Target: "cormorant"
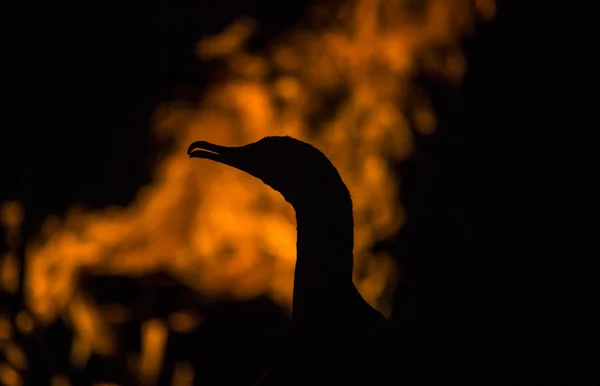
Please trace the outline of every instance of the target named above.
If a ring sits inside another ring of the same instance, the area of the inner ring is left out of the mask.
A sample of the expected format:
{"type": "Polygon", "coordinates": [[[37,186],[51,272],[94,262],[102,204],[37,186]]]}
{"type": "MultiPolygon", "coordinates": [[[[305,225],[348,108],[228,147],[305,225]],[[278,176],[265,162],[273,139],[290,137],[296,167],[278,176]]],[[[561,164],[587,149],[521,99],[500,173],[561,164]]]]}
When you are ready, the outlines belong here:
{"type": "Polygon", "coordinates": [[[260,385],[275,384],[332,385],[342,384],[365,385],[388,384],[393,331],[390,322],[363,299],[352,281],[354,234],[352,200],[348,189],[333,164],[321,151],[309,144],[288,136],[271,136],[240,147],[225,147],[202,141],[193,142],[187,150],[190,157],[209,159],[238,169],[258,178],[282,195],[295,209],[297,224],[297,255],[294,278],[292,321],[292,339],[285,355],[280,356],[260,385]]]}

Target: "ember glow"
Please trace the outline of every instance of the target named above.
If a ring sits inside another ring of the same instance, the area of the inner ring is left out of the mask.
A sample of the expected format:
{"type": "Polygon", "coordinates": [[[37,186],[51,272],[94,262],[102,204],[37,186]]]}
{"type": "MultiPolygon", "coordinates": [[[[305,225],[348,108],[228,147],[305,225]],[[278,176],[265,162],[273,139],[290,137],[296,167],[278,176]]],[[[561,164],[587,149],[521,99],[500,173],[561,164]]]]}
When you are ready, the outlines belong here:
{"type": "MultiPolygon", "coordinates": [[[[66,314],[78,335],[73,348],[73,362],[85,361],[91,350],[110,356],[114,345],[107,316],[77,292],[76,277],[81,270],[102,274],[133,276],[163,270],[212,299],[231,297],[243,299],[266,293],[279,304],[291,305],[296,235],[294,211],[280,195],[247,174],[217,163],[191,161],[186,154],[187,145],[198,139],[229,146],[243,145],[269,135],[290,135],[317,146],[333,161],[353,195],[355,216],[355,281],[364,298],[384,313],[389,313],[388,301],[399,274],[390,256],[369,254],[370,245],[397,232],[404,220],[398,189],[399,182],[388,164],[408,158],[412,149],[411,121],[423,135],[435,131],[435,117],[424,96],[410,85],[414,75],[425,71],[458,82],[465,71],[465,61],[459,49],[460,38],[473,29],[476,16],[492,18],[495,7],[494,0],[426,1],[415,11],[412,1],[358,0],[348,2],[334,10],[326,4],[314,7],[313,17],[319,27],[306,28],[303,24],[275,40],[264,53],[251,53],[243,47],[257,24],[243,17],[220,34],[197,44],[199,60],[219,57],[229,66],[226,79],[209,87],[201,103],[165,102],[155,113],[155,135],[172,137],[177,145],[158,167],[152,184],[141,188],[133,205],[123,208],[109,208],[96,212],[71,212],[63,219],[49,218],[41,231],[40,239],[29,243],[26,254],[25,296],[35,323],[44,324],[66,314]]],[[[183,314],[174,316],[170,322],[149,321],[142,332],[144,345],[139,366],[143,379],[155,376],[166,334],[174,326],[180,329],[192,328],[199,322],[183,314]]],[[[4,258],[3,285],[14,289],[15,261],[4,258]]],[[[186,384],[193,373],[184,363],[177,369],[178,384],[186,384]]],[[[2,335],[9,328],[0,324],[2,335]]],[[[4,379],[12,376],[6,369],[4,379]]]]}

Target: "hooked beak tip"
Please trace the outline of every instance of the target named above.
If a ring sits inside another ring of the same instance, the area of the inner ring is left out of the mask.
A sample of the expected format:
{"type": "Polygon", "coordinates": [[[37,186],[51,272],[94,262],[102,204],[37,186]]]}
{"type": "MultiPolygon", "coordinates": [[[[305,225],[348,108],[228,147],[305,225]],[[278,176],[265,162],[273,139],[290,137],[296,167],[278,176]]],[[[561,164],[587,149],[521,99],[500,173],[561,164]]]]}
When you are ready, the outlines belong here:
{"type": "Polygon", "coordinates": [[[224,157],[230,152],[231,148],[214,144],[204,141],[196,141],[189,145],[187,153],[190,158],[201,158],[210,159],[215,161],[222,162],[224,157]]]}
{"type": "Polygon", "coordinates": [[[197,149],[203,149],[203,145],[206,143],[203,141],[196,141],[192,143],[188,146],[187,153],[191,158],[193,152],[197,149]]]}

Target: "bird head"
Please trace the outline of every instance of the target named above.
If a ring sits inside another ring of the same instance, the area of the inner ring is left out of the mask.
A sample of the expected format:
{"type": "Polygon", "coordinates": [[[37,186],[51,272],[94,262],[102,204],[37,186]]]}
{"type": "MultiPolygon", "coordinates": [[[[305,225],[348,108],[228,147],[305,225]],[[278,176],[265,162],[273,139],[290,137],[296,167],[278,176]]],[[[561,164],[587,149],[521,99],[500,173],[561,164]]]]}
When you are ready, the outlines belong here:
{"type": "Polygon", "coordinates": [[[331,162],[321,151],[309,144],[288,136],[270,136],[253,143],[238,147],[230,147],[222,146],[203,141],[198,141],[191,144],[188,149],[188,155],[192,158],[205,158],[230,166],[245,172],[259,179],[282,195],[284,199],[294,206],[301,204],[305,200],[315,199],[316,195],[331,194],[344,194],[349,197],[348,191],[337,170],[331,162]]]}

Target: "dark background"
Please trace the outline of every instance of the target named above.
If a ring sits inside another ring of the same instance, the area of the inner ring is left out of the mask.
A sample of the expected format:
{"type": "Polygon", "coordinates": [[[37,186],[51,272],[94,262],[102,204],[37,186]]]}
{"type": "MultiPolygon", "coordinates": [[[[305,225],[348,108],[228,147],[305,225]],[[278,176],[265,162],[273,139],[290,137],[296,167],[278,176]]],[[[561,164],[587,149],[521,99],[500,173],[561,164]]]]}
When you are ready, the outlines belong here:
{"type": "MultiPolygon", "coordinates": [[[[433,136],[418,137],[414,155],[399,167],[408,221],[396,237],[378,246],[390,250],[403,266],[405,274],[395,294],[393,318],[404,343],[400,350],[409,364],[498,368],[517,366],[523,368],[574,365],[592,367],[600,363],[595,264],[597,252],[592,242],[598,225],[593,210],[597,197],[591,193],[596,173],[591,132],[596,128],[598,70],[595,62],[597,27],[591,10],[566,5],[570,2],[500,1],[494,21],[479,25],[476,34],[464,42],[469,70],[459,86],[442,85],[426,79],[415,79],[429,90],[440,125],[433,136]]],[[[195,59],[192,47],[204,34],[215,33],[244,13],[260,20],[260,31],[251,44],[260,47],[301,19],[308,2],[224,1],[215,2],[172,1],[137,7],[130,5],[109,6],[104,3],[25,5],[2,23],[8,27],[4,77],[8,86],[5,118],[0,136],[0,201],[18,199],[26,206],[25,237],[35,236],[44,217],[51,213],[61,214],[75,202],[98,208],[111,204],[127,205],[142,184],[150,183],[150,169],[165,147],[148,136],[151,113],[160,102],[184,93],[193,97],[209,80],[211,67],[195,59]]],[[[279,309],[265,299],[206,306],[208,325],[184,348],[175,343],[167,362],[177,355],[194,355],[206,370],[200,378],[213,381],[231,377],[244,381],[258,375],[273,352],[275,337],[288,323],[279,309]]],[[[114,381],[127,376],[113,364],[95,358],[84,373],[68,369],[69,331],[58,324],[25,343],[39,381],[59,367],[83,383],[99,377],[114,381]]],[[[169,296],[201,305],[202,301],[165,277],[139,281],[95,278],[89,282],[91,292],[122,292],[125,287],[138,294],[127,301],[153,296],[158,299],[140,313],[150,313],[169,296]],[[157,280],[171,290],[170,295],[149,295],[157,280]]],[[[10,299],[11,307],[18,307],[18,299],[10,299]]]]}

